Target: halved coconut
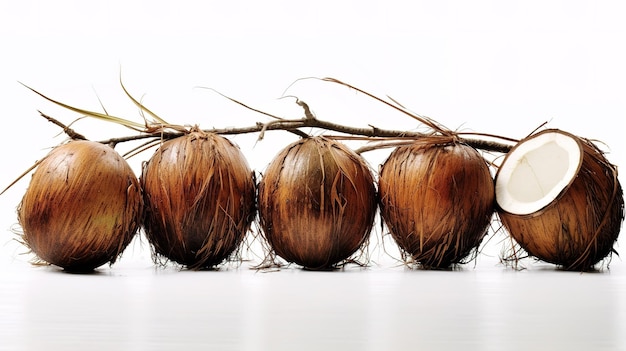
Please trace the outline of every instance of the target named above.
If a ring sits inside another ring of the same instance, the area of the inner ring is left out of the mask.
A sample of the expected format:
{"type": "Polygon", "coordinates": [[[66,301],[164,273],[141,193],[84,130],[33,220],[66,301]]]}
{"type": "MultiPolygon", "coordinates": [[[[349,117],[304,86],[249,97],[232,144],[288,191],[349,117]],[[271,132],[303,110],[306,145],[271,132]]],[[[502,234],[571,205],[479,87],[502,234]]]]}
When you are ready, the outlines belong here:
{"type": "Polygon", "coordinates": [[[506,156],[496,175],[496,199],[499,215],[504,226],[521,247],[531,255],[569,270],[586,270],[610,254],[617,239],[624,215],[622,190],[618,180],[616,167],[608,162],[601,151],[590,141],[556,129],[548,129],[533,135],[519,142],[506,156]]]}

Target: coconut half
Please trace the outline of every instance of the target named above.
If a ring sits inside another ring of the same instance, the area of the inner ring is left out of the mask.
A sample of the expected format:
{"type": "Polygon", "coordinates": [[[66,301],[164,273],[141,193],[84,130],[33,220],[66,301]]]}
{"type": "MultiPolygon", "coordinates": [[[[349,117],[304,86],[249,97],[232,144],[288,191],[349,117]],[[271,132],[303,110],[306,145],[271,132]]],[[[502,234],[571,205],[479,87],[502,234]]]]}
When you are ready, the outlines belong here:
{"type": "Polygon", "coordinates": [[[506,156],[496,175],[495,192],[498,214],[504,226],[516,242],[529,254],[544,261],[556,264],[568,270],[588,270],[611,253],[619,234],[624,215],[624,203],[622,189],[617,176],[617,168],[607,161],[603,153],[590,141],[560,130],[548,129],[533,135],[519,142],[506,156]]]}
{"type": "Polygon", "coordinates": [[[500,168],[495,184],[496,190],[496,200],[501,209],[510,213],[522,215],[535,213],[554,201],[569,184],[576,175],[582,164],[582,149],[580,143],[574,138],[566,134],[554,131],[541,133],[521,143],[509,153],[505,162],[500,168]]]}

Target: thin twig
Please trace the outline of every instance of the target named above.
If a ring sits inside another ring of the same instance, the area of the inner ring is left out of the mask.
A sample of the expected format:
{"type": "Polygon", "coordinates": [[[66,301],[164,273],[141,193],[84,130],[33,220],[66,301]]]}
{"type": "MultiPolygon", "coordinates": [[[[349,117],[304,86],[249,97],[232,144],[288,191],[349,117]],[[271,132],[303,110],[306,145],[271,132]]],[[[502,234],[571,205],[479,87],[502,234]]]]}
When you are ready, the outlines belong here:
{"type": "Polygon", "coordinates": [[[207,87],[202,87],[200,86],[195,88],[209,90],[225,98],[230,101],[235,103],[247,109],[275,119],[278,120],[283,120],[284,118],[277,116],[274,115],[252,107],[242,102],[228,96],[213,88],[207,87]]]}
{"type": "Polygon", "coordinates": [[[87,140],[87,138],[83,135],[79,133],[78,133],[68,126],[64,125],[63,123],[52,117],[43,113],[44,112],[38,111],[42,117],[43,117],[50,122],[62,128],[64,133],[74,140],[87,140]]]}
{"type": "Polygon", "coordinates": [[[412,113],[392,99],[393,103],[384,100],[366,91],[352,85],[331,77],[327,77],[323,78],[316,78],[322,81],[334,83],[342,85],[354,90],[386,105],[424,124],[443,135],[447,135],[449,136],[454,134],[452,131],[446,128],[439,123],[428,117],[423,116],[412,113]]]}
{"type": "Polygon", "coordinates": [[[44,159],[36,161],[31,167],[30,167],[26,170],[5,188],[0,192],[0,195],[4,194],[4,193],[14,185],[25,176],[28,174],[40,164],[43,160],[44,159]]]}

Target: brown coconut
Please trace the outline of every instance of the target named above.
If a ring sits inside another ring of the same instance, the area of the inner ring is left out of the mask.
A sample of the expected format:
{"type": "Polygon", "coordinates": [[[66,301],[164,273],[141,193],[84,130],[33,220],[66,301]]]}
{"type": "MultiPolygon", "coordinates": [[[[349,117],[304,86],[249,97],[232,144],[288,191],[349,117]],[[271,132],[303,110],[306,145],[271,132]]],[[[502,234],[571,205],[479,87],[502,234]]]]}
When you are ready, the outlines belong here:
{"type": "Polygon", "coordinates": [[[153,249],[156,261],[162,258],[176,262],[190,269],[210,268],[221,263],[237,249],[249,229],[256,212],[255,203],[255,183],[253,174],[239,148],[224,137],[196,129],[187,135],[163,142],[161,146],[144,166],[141,179],[146,207],[146,211],[143,223],[146,235],[153,249]]]}
{"type": "Polygon", "coordinates": [[[25,243],[40,260],[63,268],[69,271],[90,271],[106,263],[114,263],[130,242],[139,227],[142,208],[141,192],[137,178],[125,160],[111,147],[93,141],[73,141],[54,148],[38,165],[18,209],[19,222],[23,230],[23,239],[25,243]]]}
{"type": "Polygon", "coordinates": [[[266,239],[276,254],[289,262],[295,263],[309,269],[327,269],[348,258],[359,249],[368,237],[373,224],[376,208],[376,191],[372,175],[364,160],[341,143],[322,137],[313,137],[300,140],[283,149],[269,165],[259,185],[259,208],[260,222],[266,239]]]}
{"type": "Polygon", "coordinates": [[[499,217],[509,233],[522,248],[531,255],[544,261],[558,265],[567,270],[588,270],[611,253],[619,234],[624,214],[624,203],[622,189],[617,176],[617,168],[608,162],[603,153],[590,141],[560,130],[548,129],[535,134],[519,142],[506,156],[496,175],[496,196],[499,217]]]}
{"type": "Polygon", "coordinates": [[[464,263],[472,252],[476,252],[479,245],[485,236],[494,211],[494,196],[493,181],[487,164],[477,150],[450,137],[432,137],[418,140],[409,145],[399,147],[393,151],[383,165],[379,176],[379,190],[381,215],[392,236],[406,257],[426,268],[446,268],[453,264],[464,263]]]}

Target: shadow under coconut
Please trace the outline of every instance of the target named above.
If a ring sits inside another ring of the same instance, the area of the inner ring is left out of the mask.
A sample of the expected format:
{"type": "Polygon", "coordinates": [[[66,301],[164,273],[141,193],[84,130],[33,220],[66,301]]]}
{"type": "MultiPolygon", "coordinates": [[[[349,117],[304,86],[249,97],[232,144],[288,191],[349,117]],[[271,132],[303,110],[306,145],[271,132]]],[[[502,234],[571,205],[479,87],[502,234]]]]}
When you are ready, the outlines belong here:
{"type": "Polygon", "coordinates": [[[605,259],[605,260],[598,263],[585,269],[576,269],[574,270],[562,265],[558,265],[544,261],[538,258],[527,256],[523,258],[511,259],[513,258],[502,259],[500,264],[513,271],[557,272],[571,273],[576,274],[590,273],[595,274],[605,274],[610,273],[610,266],[612,259],[611,257],[605,259]],[[528,264],[521,261],[530,261],[528,264]]]}
{"type": "Polygon", "coordinates": [[[454,264],[447,267],[432,267],[420,265],[417,265],[417,267],[411,268],[412,270],[429,271],[440,271],[457,272],[461,272],[470,270],[465,267],[465,265],[461,264],[454,264]]]}
{"type": "Polygon", "coordinates": [[[181,263],[162,257],[152,259],[156,269],[163,271],[170,270],[178,272],[184,271],[195,272],[210,272],[225,271],[236,270],[242,267],[248,261],[237,257],[228,258],[216,264],[195,266],[181,263]]]}
{"type": "Polygon", "coordinates": [[[253,269],[262,272],[270,272],[287,271],[291,270],[294,271],[317,272],[343,272],[355,270],[366,270],[371,267],[367,264],[355,262],[347,262],[343,263],[339,263],[334,265],[317,267],[308,267],[299,265],[295,263],[275,263],[250,267],[253,269]]]}
{"type": "Polygon", "coordinates": [[[545,264],[547,265],[542,265],[538,267],[527,268],[527,267],[516,269],[516,271],[523,271],[545,273],[562,272],[565,274],[569,273],[572,274],[604,274],[609,273],[607,269],[590,268],[589,270],[580,271],[574,270],[569,270],[564,268],[560,266],[552,266],[545,264]]]}
{"type": "MultiPolygon", "coordinates": [[[[33,269],[44,270],[51,273],[58,274],[80,275],[103,276],[111,275],[109,268],[113,264],[105,264],[98,266],[94,268],[86,268],[83,266],[78,266],[62,267],[45,261],[36,257],[30,260],[30,264],[33,269]]],[[[20,242],[22,245],[24,244],[20,242]]]]}
{"type": "Polygon", "coordinates": [[[57,274],[73,275],[86,276],[109,276],[112,274],[103,269],[107,268],[83,269],[71,269],[64,268],[50,264],[43,264],[39,265],[35,264],[36,266],[40,266],[40,268],[44,268],[46,271],[57,274]]]}
{"type": "Polygon", "coordinates": [[[477,264],[473,260],[469,262],[460,263],[456,263],[450,264],[446,266],[431,266],[427,265],[417,262],[406,261],[400,264],[403,266],[409,271],[423,271],[446,272],[458,272],[473,271],[477,264]]]}

